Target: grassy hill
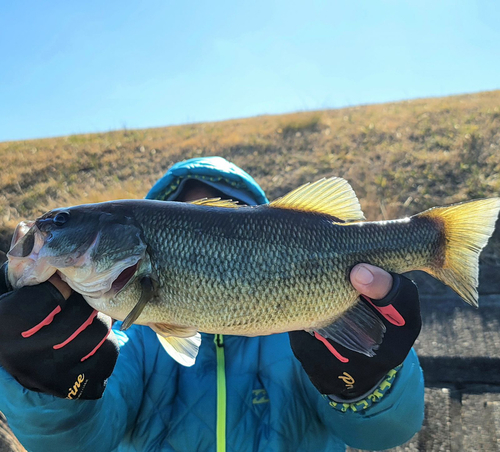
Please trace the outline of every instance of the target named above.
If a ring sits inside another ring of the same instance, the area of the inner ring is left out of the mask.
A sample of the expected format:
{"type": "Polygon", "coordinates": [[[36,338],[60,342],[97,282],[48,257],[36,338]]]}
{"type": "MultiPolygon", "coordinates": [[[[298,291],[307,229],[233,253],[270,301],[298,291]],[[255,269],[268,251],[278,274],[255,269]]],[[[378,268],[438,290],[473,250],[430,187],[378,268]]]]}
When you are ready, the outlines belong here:
{"type": "MultiPolygon", "coordinates": [[[[22,219],[32,218],[53,207],[123,198],[142,198],[154,182],[176,161],[196,156],[219,155],[231,160],[254,176],[272,200],[303,183],[327,176],[340,176],[348,179],[357,193],[367,219],[390,219],[415,213],[430,207],[477,198],[500,195],[500,90],[475,94],[275,116],[267,116],[219,122],[140,130],[124,130],[108,133],[77,135],[57,138],[0,143],[0,250],[7,250],[13,228],[22,219]]],[[[489,256],[500,254],[496,243],[489,256]]]]}

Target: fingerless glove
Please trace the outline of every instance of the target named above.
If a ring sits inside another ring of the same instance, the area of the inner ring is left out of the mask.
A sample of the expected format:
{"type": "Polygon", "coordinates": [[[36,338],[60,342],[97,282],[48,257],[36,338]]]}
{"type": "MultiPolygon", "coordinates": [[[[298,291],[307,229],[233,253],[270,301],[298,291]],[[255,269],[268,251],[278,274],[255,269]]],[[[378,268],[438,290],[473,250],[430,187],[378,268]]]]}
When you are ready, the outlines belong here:
{"type": "Polygon", "coordinates": [[[361,301],[368,304],[380,317],[386,327],[386,331],[382,343],[372,358],[352,351],[330,340],[324,339],[329,342],[343,359],[342,361],[331,352],[324,343],[305,331],[298,331],[289,333],[290,342],[294,354],[301,363],[308,376],[320,393],[328,395],[334,400],[342,401],[357,400],[369,394],[386,376],[393,369],[403,362],[419,334],[421,327],[420,306],[418,292],[414,283],[405,277],[397,274],[393,274],[393,287],[386,297],[381,300],[361,301]]]}
{"type": "Polygon", "coordinates": [[[7,263],[0,268],[0,365],[6,370],[22,385],[28,389],[68,399],[97,399],[101,397],[117,360],[119,347],[111,330],[112,319],[94,310],[86,302],[81,295],[75,292],[66,300],[50,281],[34,286],[28,286],[12,291],[7,282],[7,263]]]}

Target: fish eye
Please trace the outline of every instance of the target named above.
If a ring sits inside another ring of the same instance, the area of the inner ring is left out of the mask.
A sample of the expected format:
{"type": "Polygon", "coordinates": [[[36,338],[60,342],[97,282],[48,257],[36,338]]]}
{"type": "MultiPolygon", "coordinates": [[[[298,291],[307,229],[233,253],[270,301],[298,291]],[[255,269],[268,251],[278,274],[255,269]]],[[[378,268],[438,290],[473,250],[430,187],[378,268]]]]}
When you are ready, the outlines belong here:
{"type": "Polygon", "coordinates": [[[56,214],[53,219],[53,223],[57,226],[61,226],[65,224],[69,218],[69,212],[64,211],[56,214]]]}

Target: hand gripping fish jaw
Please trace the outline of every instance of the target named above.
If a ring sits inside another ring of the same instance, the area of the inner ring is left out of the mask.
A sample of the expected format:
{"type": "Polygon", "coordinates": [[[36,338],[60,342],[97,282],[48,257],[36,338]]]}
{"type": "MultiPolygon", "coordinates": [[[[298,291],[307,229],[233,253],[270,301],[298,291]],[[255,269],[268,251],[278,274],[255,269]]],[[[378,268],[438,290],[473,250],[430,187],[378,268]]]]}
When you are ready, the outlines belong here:
{"type": "Polygon", "coordinates": [[[87,297],[94,298],[106,297],[111,298],[129,283],[123,277],[127,269],[134,268],[145,257],[146,247],[140,229],[135,226],[131,218],[121,212],[117,214],[112,207],[106,211],[95,209],[93,204],[65,209],[56,209],[45,214],[34,222],[21,224],[14,235],[16,242],[8,253],[9,263],[9,279],[14,288],[40,283],[46,280],[57,271],[60,275],[62,280],[68,283],[72,289],[87,297]]]}

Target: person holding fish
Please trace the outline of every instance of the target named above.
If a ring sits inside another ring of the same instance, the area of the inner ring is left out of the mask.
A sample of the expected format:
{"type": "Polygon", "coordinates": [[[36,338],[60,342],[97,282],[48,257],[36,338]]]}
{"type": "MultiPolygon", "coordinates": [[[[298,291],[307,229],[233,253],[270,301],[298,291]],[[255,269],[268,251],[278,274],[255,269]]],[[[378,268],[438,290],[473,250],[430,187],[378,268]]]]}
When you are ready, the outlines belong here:
{"type": "MultiPolygon", "coordinates": [[[[19,232],[0,277],[0,407],[20,441],[31,451],[104,451],[147,450],[202,451],[345,450],[346,445],[362,449],[390,449],[407,441],[421,428],[424,411],[424,380],[413,345],[421,329],[419,298],[415,285],[405,277],[358,260],[336,281],[342,291],[332,308],[310,303],[334,296],[324,287],[297,291],[295,271],[320,285],[320,247],[309,250],[307,266],[291,262],[270,281],[259,269],[272,273],[288,255],[275,242],[293,243],[296,239],[288,229],[299,223],[305,230],[335,227],[342,233],[361,229],[362,213],[350,187],[341,179],[324,180],[270,203],[254,179],[235,165],[217,156],[182,161],[169,169],[148,194],[147,212],[134,202],[48,213],[19,232]],[[142,218],[161,224],[164,206],[175,210],[175,220],[149,236],[138,230],[129,236],[122,231],[136,228],[142,218]],[[253,207],[250,215],[276,215],[280,233],[265,223],[260,229],[237,202],[253,207]],[[246,235],[250,227],[270,251],[267,261],[256,253],[261,243],[246,235]],[[103,248],[115,241],[124,264],[117,270],[111,251],[103,248]],[[82,226],[91,220],[110,229],[95,235],[82,226]],[[155,253],[156,240],[170,247],[174,260],[155,253]],[[189,234],[191,246],[183,247],[174,242],[174,233],[189,234]],[[72,253],[50,252],[62,244],[78,246],[72,253]],[[317,317],[331,309],[330,324],[318,323],[317,317]],[[241,259],[249,264],[244,272],[231,270],[241,259]],[[110,276],[108,285],[94,279],[99,272],[110,276]],[[236,241],[243,251],[225,258],[236,241]],[[168,321],[161,299],[171,302],[168,321]],[[174,304],[181,299],[190,301],[187,308],[174,304]],[[232,297],[224,291],[229,286],[237,295],[232,297]],[[187,316],[194,327],[181,320],[187,316]],[[304,221],[297,215],[308,212],[304,221]]],[[[440,244],[444,237],[433,232],[436,225],[426,213],[399,222],[393,233],[419,221],[428,228],[419,240],[440,244]]],[[[463,296],[474,303],[472,289],[463,296]]]]}

